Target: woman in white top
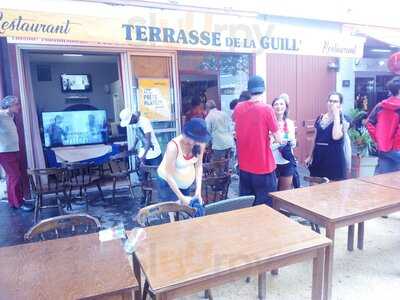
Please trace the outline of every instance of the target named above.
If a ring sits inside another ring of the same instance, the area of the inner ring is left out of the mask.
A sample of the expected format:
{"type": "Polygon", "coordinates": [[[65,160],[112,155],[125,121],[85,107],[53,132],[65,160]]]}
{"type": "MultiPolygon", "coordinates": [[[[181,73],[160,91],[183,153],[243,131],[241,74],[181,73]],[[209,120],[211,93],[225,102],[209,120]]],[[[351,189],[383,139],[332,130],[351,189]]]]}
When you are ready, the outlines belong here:
{"type": "Polygon", "coordinates": [[[288,118],[288,110],[289,106],[286,100],[282,98],[275,98],[272,103],[273,108],[275,112],[278,122],[279,128],[282,133],[282,137],[283,145],[272,142],[272,147],[273,153],[277,167],[276,172],[278,179],[278,190],[286,190],[292,188],[293,176],[296,170],[296,164],[295,159],[293,155],[293,149],[296,145],[295,130],[294,122],[288,118]]]}
{"type": "Polygon", "coordinates": [[[201,188],[203,169],[202,164],[203,156],[206,145],[210,140],[210,136],[205,121],[199,118],[193,118],[186,123],[183,129],[183,133],[169,142],[163,159],[158,169],[158,191],[159,201],[163,202],[168,201],[178,201],[182,204],[189,205],[191,198],[189,196],[190,188],[194,183],[196,184],[195,195],[202,204],[201,192],[201,188]]]}

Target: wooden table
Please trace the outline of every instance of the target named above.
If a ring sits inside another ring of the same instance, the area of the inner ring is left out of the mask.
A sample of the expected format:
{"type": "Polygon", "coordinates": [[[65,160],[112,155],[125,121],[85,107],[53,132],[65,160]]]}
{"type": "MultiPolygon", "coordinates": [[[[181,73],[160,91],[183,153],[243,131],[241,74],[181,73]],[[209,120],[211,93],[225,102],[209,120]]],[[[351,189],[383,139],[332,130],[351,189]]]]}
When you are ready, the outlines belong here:
{"type": "Polygon", "coordinates": [[[359,178],[359,180],[370,183],[396,189],[400,189],[400,172],[391,172],[393,173],[388,173],[380,175],[375,175],[377,176],[359,178]]]}
{"type": "Polygon", "coordinates": [[[97,233],[93,234],[83,235],[67,238],[0,248],[0,298],[9,300],[16,299],[79,299],[91,297],[98,299],[121,299],[125,300],[132,299],[132,291],[137,288],[137,282],[134,277],[132,268],[129,263],[128,257],[124,251],[120,240],[100,242],[97,233]]]}
{"type": "MultiPolygon", "coordinates": [[[[364,221],[391,213],[400,210],[400,199],[398,190],[380,185],[373,184],[357,179],[348,180],[319,185],[287,191],[271,193],[275,210],[284,209],[299,216],[306,218],[312,222],[326,227],[326,236],[333,241],[327,252],[325,266],[326,270],[331,270],[333,263],[333,255],[335,232],[336,228],[351,225],[358,223],[359,225],[358,247],[362,249],[364,221]]],[[[325,274],[324,283],[325,299],[331,299],[332,274],[325,274]]]]}
{"type": "Polygon", "coordinates": [[[303,261],[313,259],[312,299],[321,299],[322,294],[324,255],[330,241],[324,237],[313,232],[266,206],[254,207],[151,227],[145,228],[147,238],[134,253],[135,273],[140,283],[140,267],[146,277],[157,299],[171,299],[201,291],[253,274],[259,274],[259,297],[265,300],[266,288],[266,271],[303,261]]]}

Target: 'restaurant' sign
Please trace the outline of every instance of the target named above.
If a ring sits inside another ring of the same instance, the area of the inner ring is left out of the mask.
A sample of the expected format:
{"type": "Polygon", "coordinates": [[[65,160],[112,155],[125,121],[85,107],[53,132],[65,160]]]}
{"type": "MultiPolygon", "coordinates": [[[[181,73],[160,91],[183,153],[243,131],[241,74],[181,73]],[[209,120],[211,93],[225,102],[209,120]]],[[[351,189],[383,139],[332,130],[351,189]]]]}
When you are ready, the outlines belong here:
{"type": "Polygon", "coordinates": [[[158,9],[126,7],[124,11],[116,11],[111,15],[119,15],[114,18],[99,16],[65,15],[61,13],[38,12],[18,10],[0,9],[0,36],[9,37],[12,42],[31,42],[72,44],[93,43],[105,45],[117,45],[151,47],[158,47],[174,49],[240,52],[258,52],[347,57],[362,57],[365,39],[334,33],[327,33],[321,30],[300,28],[293,26],[264,22],[248,17],[238,17],[178,11],[158,10],[158,9]]]}

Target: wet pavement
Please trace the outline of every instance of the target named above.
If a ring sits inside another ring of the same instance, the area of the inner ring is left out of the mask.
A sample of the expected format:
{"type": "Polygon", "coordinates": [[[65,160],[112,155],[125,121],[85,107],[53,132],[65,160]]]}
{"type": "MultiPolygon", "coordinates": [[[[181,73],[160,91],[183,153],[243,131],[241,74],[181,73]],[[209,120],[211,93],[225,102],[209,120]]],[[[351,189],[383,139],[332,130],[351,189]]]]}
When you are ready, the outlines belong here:
{"type": "MultiPolygon", "coordinates": [[[[122,222],[127,230],[129,230],[139,225],[135,221],[135,217],[141,206],[141,189],[135,189],[135,199],[130,199],[128,189],[120,189],[115,202],[112,206],[108,200],[111,198],[111,190],[104,189],[105,201],[101,201],[99,194],[95,191],[89,193],[89,199],[91,203],[88,213],[93,216],[97,217],[100,221],[103,230],[120,224],[122,222]]],[[[21,210],[9,208],[7,200],[0,200],[0,247],[14,245],[24,243],[24,235],[33,224],[33,212],[25,212],[21,210]]],[[[238,176],[233,175],[229,189],[228,198],[232,198],[238,196],[238,176]]],[[[44,209],[40,219],[53,217],[58,215],[58,211],[55,207],[54,209],[44,209]]],[[[67,211],[67,213],[85,213],[85,205],[81,204],[74,203],[72,211],[67,211]]]]}

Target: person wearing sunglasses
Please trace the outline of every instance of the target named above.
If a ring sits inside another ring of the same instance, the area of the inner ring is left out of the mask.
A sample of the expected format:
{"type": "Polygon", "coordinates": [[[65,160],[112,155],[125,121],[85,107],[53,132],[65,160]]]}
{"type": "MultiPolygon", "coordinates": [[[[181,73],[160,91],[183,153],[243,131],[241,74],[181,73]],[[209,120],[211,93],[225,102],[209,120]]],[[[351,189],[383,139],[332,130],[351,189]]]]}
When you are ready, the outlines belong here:
{"type": "Polygon", "coordinates": [[[341,109],[342,111],[343,95],[337,92],[334,92],[329,95],[327,102],[327,112],[319,116],[315,122],[314,126],[316,131],[314,139],[314,146],[311,155],[306,158],[306,164],[309,168],[311,176],[320,177],[326,177],[331,180],[344,180],[347,176],[346,159],[344,149],[344,137],[349,126],[348,122],[344,119],[341,109]]]}

